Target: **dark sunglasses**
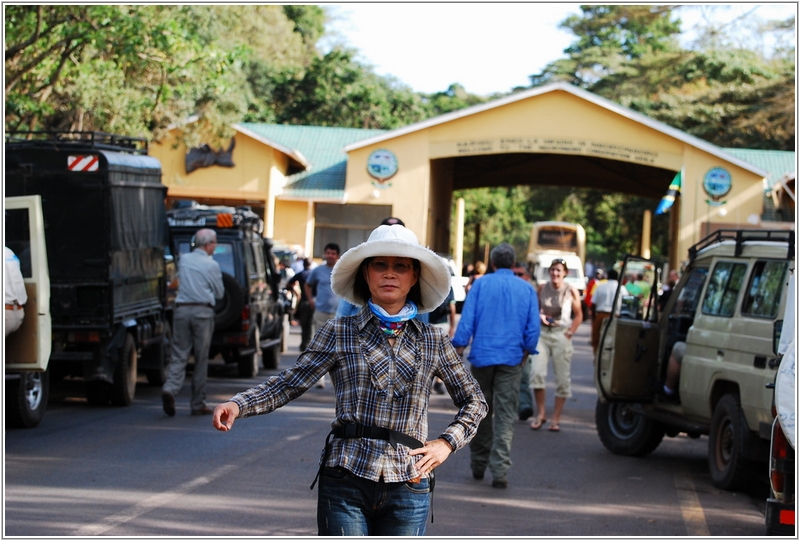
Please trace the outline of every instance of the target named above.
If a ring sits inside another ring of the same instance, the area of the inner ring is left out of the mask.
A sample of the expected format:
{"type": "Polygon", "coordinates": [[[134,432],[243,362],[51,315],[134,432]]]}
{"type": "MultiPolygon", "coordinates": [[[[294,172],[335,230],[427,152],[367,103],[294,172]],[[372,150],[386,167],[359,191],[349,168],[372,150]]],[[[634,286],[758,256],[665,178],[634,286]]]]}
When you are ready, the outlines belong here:
{"type": "Polygon", "coordinates": [[[391,265],[390,266],[388,262],[380,260],[372,260],[369,264],[375,271],[380,273],[387,272],[391,266],[394,273],[399,274],[405,274],[413,269],[413,265],[406,263],[402,262],[398,262],[391,265]]]}
{"type": "Polygon", "coordinates": [[[565,270],[569,270],[567,264],[565,260],[560,258],[556,258],[551,261],[551,263],[550,267],[551,269],[554,265],[559,264],[563,265],[565,270]]]}
{"type": "Polygon", "coordinates": [[[524,277],[524,273],[520,272],[514,272],[514,275],[518,277],[524,277]]]}

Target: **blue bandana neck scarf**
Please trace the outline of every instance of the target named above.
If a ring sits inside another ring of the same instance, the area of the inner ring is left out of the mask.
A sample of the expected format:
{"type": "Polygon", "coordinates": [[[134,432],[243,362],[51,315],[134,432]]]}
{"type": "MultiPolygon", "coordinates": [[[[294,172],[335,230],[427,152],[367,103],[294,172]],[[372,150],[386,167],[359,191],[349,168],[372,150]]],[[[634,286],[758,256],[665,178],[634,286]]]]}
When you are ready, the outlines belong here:
{"type": "Polygon", "coordinates": [[[389,315],[384,309],[373,303],[370,298],[368,304],[373,314],[378,318],[381,331],[388,337],[397,337],[402,331],[407,321],[413,319],[417,314],[417,306],[409,300],[397,315],[389,315]]]}

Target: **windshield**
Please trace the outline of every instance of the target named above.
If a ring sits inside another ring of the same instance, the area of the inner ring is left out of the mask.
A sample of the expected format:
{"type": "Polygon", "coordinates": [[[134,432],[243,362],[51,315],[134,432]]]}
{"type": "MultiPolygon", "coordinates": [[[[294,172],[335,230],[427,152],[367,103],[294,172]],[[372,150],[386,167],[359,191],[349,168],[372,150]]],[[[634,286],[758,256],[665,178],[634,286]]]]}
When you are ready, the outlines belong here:
{"type": "MultiPolygon", "coordinates": [[[[221,242],[223,243],[218,243],[212,257],[220,266],[222,272],[235,276],[236,276],[234,260],[233,244],[221,242]]],[[[190,251],[190,243],[188,242],[180,242],[178,247],[180,256],[190,251]]]]}

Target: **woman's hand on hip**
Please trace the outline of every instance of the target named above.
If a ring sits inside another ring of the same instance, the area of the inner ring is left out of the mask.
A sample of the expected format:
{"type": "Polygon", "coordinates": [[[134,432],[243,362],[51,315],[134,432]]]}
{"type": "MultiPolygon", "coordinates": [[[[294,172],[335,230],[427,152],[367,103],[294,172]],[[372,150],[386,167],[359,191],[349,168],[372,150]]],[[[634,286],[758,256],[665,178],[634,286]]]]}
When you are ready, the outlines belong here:
{"type": "Polygon", "coordinates": [[[427,474],[444,462],[449,457],[453,450],[449,444],[443,439],[435,439],[437,440],[427,441],[423,447],[411,450],[409,454],[413,456],[422,455],[415,465],[416,469],[422,474],[427,474]]]}

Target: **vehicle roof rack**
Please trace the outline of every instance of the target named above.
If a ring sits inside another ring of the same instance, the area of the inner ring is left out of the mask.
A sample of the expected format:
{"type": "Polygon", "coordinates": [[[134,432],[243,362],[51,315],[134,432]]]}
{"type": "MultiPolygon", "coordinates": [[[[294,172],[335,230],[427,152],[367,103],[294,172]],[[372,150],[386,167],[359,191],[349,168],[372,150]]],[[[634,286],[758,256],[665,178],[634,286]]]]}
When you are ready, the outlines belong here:
{"type": "Polygon", "coordinates": [[[6,143],[12,143],[33,148],[42,148],[64,143],[112,151],[148,155],[148,141],[144,138],[119,135],[96,131],[11,131],[6,133],[6,143]]]}
{"type": "Polygon", "coordinates": [[[183,220],[190,221],[205,218],[208,227],[223,229],[233,227],[240,227],[247,228],[260,234],[263,230],[263,221],[258,214],[252,211],[250,206],[245,205],[234,207],[222,205],[214,206],[201,205],[194,201],[182,201],[177,207],[167,210],[167,214],[170,219],[176,222],[183,220]],[[231,217],[222,220],[218,219],[221,214],[228,215],[231,217]]]}
{"type": "Polygon", "coordinates": [[[745,243],[756,241],[783,242],[787,242],[787,259],[793,259],[795,248],[795,236],[793,230],[743,230],[721,229],[712,233],[691,247],[689,249],[689,260],[693,261],[701,250],[715,244],[725,241],[731,241],[735,242],[735,246],[734,255],[737,257],[741,255],[745,243]]]}

